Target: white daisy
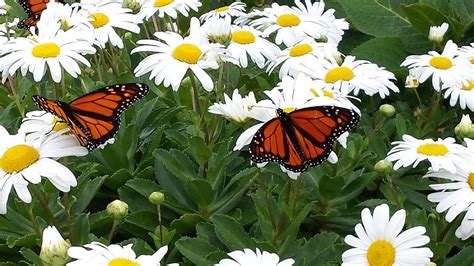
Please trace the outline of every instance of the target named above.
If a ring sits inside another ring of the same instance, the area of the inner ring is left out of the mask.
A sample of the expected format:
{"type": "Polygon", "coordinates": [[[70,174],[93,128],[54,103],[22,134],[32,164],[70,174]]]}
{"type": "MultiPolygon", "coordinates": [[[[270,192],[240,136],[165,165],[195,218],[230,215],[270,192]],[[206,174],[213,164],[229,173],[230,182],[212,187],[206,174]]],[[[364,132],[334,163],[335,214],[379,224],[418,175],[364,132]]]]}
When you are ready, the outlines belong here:
{"type": "Polygon", "coordinates": [[[340,65],[335,58],[330,56],[327,60],[319,60],[320,64],[316,64],[312,61],[303,62],[300,70],[316,80],[319,85],[325,89],[334,90],[338,90],[345,95],[352,92],[357,96],[360,90],[370,96],[379,94],[382,99],[389,95],[390,91],[399,92],[398,87],[391,81],[396,79],[394,74],[377,65],[365,60],[357,60],[352,56],[346,56],[340,65]]]}
{"type": "Polygon", "coordinates": [[[422,247],[431,241],[428,236],[424,235],[426,231],[425,227],[421,226],[414,227],[402,232],[405,223],[406,215],[406,211],[402,209],[396,212],[390,218],[389,207],[385,203],[376,207],[372,215],[369,209],[365,208],[361,213],[362,223],[355,225],[355,232],[357,236],[349,235],[344,238],[345,243],[353,247],[342,254],[343,266],[356,265],[401,265],[424,266],[429,262],[434,253],[427,247],[422,247]]]}
{"type": "Polygon", "coordinates": [[[90,62],[82,55],[95,53],[95,48],[85,39],[72,30],[64,31],[60,29],[60,23],[50,20],[46,21],[39,21],[37,27],[39,31],[38,36],[32,27],[32,38],[21,37],[10,40],[0,48],[3,53],[0,62],[0,71],[2,71],[2,79],[4,83],[9,75],[13,75],[19,68],[24,77],[28,71],[32,73],[35,81],[41,81],[47,69],[48,69],[53,80],[58,83],[62,80],[62,69],[76,79],[81,72],[78,62],[90,67],[90,62]]]}
{"type": "Polygon", "coordinates": [[[418,77],[413,69],[410,69],[405,81],[405,87],[407,88],[416,89],[419,85],[418,77]]]}
{"type": "Polygon", "coordinates": [[[429,32],[428,38],[429,40],[434,42],[441,43],[443,39],[444,35],[447,31],[449,27],[449,24],[447,23],[442,23],[442,25],[438,26],[431,26],[429,32]]]}
{"type": "Polygon", "coordinates": [[[462,145],[456,144],[454,138],[439,139],[435,141],[432,139],[419,140],[409,135],[403,135],[403,141],[398,141],[392,142],[392,145],[397,145],[389,151],[386,159],[390,161],[396,161],[394,165],[394,171],[402,167],[407,167],[411,165],[415,168],[421,161],[428,160],[430,163],[433,171],[439,171],[440,169],[444,169],[452,173],[456,173],[456,167],[460,168],[467,167],[465,162],[470,160],[471,156],[468,149],[462,145]]]}
{"type": "Polygon", "coordinates": [[[449,86],[443,86],[444,92],[444,99],[450,98],[450,105],[455,106],[459,101],[459,105],[463,110],[467,108],[474,112],[474,79],[469,79],[466,83],[461,85],[462,86],[457,85],[449,86]]]}
{"type": "Polygon", "coordinates": [[[262,33],[248,26],[234,26],[232,29],[232,34],[231,41],[227,49],[231,54],[235,58],[239,61],[241,67],[246,68],[248,65],[248,60],[247,55],[259,68],[263,68],[265,66],[266,60],[274,60],[280,53],[280,49],[274,44],[261,37],[262,33]]]}
{"type": "Polygon", "coordinates": [[[261,252],[257,247],[255,252],[249,249],[244,249],[243,251],[239,250],[228,253],[228,255],[231,259],[228,258],[220,260],[218,264],[215,264],[215,266],[236,266],[243,265],[241,266],[254,265],[277,266],[291,266],[296,262],[292,259],[286,259],[281,262],[278,255],[274,253],[270,253],[266,251],[261,252]]]}
{"type": "Polygon", "coordinates": [[[243,123],[247,121],[251,116],[250,111],[256,103],[256,99],[252,91],[247,96],[243,97],[240,95],[238,89],[235,89],[231,98],[226,94],[224,92],[225,103],[215,103],[207,109],[210,113],[222,115],[227,119],[234,121],[238,123],[243,123]]]}
{"type": "Polygon", "coordinates": [[[59,20],[64,30],[65,29],[75,28],[82,32],[79,34],[85,34],[90,35],[92,39],[94,35],[92,32],[93,27],[90,21],[92,20],[88,16],[89,14],[83,9],[81,9],[80,5],[77,3],[70,5],[52,1],[47,4],[47,8],[42,12],[41,16],[41,20],[59,20]]]}
{"type": "Polygon", "coordinates": [[[300,10],[296,8],[292,9],[287,6],[281,6],[276,3],[273,3],[270,8],[266,8],[260,13],[263,17],[258,18],[251,22],[250,25],[263,29],[264,36],[268,36],[275,32],[276,32],[275,43],[278,44],[284,43],[288,47],[293,45],[299,42],[308,36],[317,39],[327,35],[328,26],[322,21],[313,19],[307,16],[300,10]]]}
{"type": "Polygon", "coordinates": [[[142,265],[157,266],[161,265],[160,262],[168,251],[168,247],[164,246],[162,247],[152,255],[142,255],[137,257],[136,253],[132,250],[132,243],[125,246],[114,244],[107,246],[98,242],[93,242],[80,247],[71,247],[68,251],[68,255],[75,260],[66,264],[68,266],[88,266],[93,265],[97,266],[120,265],[142,265]]]}
{"type": "Polygon", "coordinates": [[[450,40],[446,44],[442,53],[440,54],[435,51],[428,52],[428,55],[410,55],[402,62],[401,66],[405,66],[411,69],[413,69],[420,83],[424,83],[431,76],[433,88],[437,91],[441,90],[442,85],[447,86],[461,86],[463,83],[466,84],[467,80],[472,72],[468,61],[458,56],[458,46],[450,40]]]}
{"type": "Polygon", "coordinates": [[[69,156],[83,156],[88,153],[87,149],[79,145],[75,137],[68,135],[63,135],[64,132],[59,131],[34,140],[27,140],[25,134],[10,135],[1,125],[0,128],[0,213],[6,213],[8,197],[13,186],[17,195],[23,201],[27,203],[31,203],[31,196],[27,188],[28,183],[38,184],[41,180],[41,176],[46,177],[55,187],[64,192],[68,192],[72,186],[76,186],[77,182],[73,173],[66,167],[56,161],[57,158],[69,156]]]}
{"type": "Polygon", "coordinates": [[[241,16],[245,13],[246,4],[241,2],[234,2],[230,4],[230,5],[217,8],[202,15],[200,18],[201,21],[206,21],[212,18],[240,17],[241,16]]]}
{"type": "Polygon", "coordinates": [[[319,43],[315,42],[313,38],[306,38],[306,39],[298,43],[293,46],[289,47],[282,51],[278,57],[274,60],[269,62],[267,69],[267,73],[273,72],[277,67],[281,65],[279,72],[279,77],[281,78],[286,75],[289,75],[295,77],[300,73],[301,65],[306,62],[312,62],[315,64],[319,64],[319,60],[326,57],[330,56],[334,53],[337,53],[337,48],[331,45],[323,43],[319,43]]]}
{"type": "Polygon", "coordinates": [[[43,263],[51,265],[64,265],[69,259],[67,252],[71,244],[63,238],[55,226],[49,226],[43,230],[42,241],[41,249],[39,257],[40,257],[43,263]]]}
{"type": "Polygon", "coordinates": [[[162,18],[166,15],[174,19],[178,18],[177,17],[179,11],[183,16],[188,17],[190,9],[198,12],[198,8],[202,6],[202,2],[195,0],[145,0],[138,15],[138,16],[143,17],[147,20],[157,13],[158,17],[162,18]]]}
{"type": "Polygon", "coordinates": [[[474,68],[474,43],[471,43],[470,46],[463,46],[459,48],[458,53],[459,51],[459,56],[460,58],[468,60],[471,65],[472,68],[474,68]]]}
{"type": "Polygon", "coordinates": [[[102,49],[108,41],[114,46],[119,48],[123,48],[123,42],[121,37],[116,33],[115,29],[121,29],[135,33],[139,33],[140,29],[138,25],[142,21],[138,16],[133,14],[131,9],[123,8],[121,4],[111,2],[103,0],[92,5],[86,5],[82,7],[88,12],[88,16],[91,20],[90,23],[92,24],[95,37],[102,49]]]}
{"type": "Polygon", "coordinates": [[[210,18],[203,24],[201,28],[204,34],[208,40],[212,43],[218,43],[227,46],[231,39],[231,29],[232,29],[230,16],[223,18],[210,18]]]}
{"type": "Polygon", "coordinates": [[[310,19],[318,22],[318,24],[326,25],[327,26],[325,35],[321,36],[320,39],[327,39],[328,43],[330,43],[337,46],[342,39],[342,35],[344,34],[344,30],[349,30],[349,23],[344,19],[338,19],[334,16],[335,10],[333,9],[324,10],[325,6],[324,1],[314,1],[314,3],[310,0],[306,0],[304,5],[300,0],[296,0],[295,3],[296,7],[292,7],[300,14],[304,15],[310,19]]]}
{"type": "Polygon", "coordinates": [[[7,12],[5,8],[6,8],[6,5],[5,0],[0,0],[0,15],[5,15],[7,12]]]}
{"type": "MultiPolygon", "coordinates": [[[[27,139],[34,139],[39,138],[48,133],[58,132],[69,128],[66,123],[61,122],[61,119],[48,112],[42,111],[33,111],[27,113],[23,119],[18,132],[26,134],[27,139]]],[[[64,132],[68,134],[68,131],[64,132]]]]}
{"type": "Polygon", "coordinates": [[[457,169],[456,173],[451,173],[445,170],[433,171],[429,171],[424,177],[433,177],[448,180],[448,182],[429,185],[430,187],[439,192],[432,193],[428,195],[428,200],[432,202],[438,203],[436,210],[439,214],[447,211],[446,216],[446,221],[451,222],[461,213],[468,210],[469,207],[474,204],[474,166],[468,163],[470,161],[467,161],[465,167],[457,169]]]}
{"type": "Polygon", "coordinates": [[[474,204],[471,204],[468,209],[460,225],[455,232],[455,235],[459,238],[463,240],[465,240],[473,236],[474,236],[474,204]]]}
{"type": "Polygon", "coordinates": [[[206,91],[211,91],[214,85],[212,79],[203,69],[216,69],[219,67],[218,62],[219,56],[223,53],[220,49],[222,46],[218,44],[210,44],[203,34],[201,34],[202,30],[199,25],[199,20],[196,18],[191,18],[191,26],[190,35],[184,38],[179,34],[171,32],[157,32],[153,35],[160,40],[141,40],[137,42],[140,46],[132,50],[132,53],[141,52],[152,52],[153,54],[143,59],[134,70],[136,77],[141,76],[151,71],[150,79],[153,79],[157,85],[162,84],[166,87],[171,87],[176,91],[179,87],[189,68],[198,79],[206,91]]]}

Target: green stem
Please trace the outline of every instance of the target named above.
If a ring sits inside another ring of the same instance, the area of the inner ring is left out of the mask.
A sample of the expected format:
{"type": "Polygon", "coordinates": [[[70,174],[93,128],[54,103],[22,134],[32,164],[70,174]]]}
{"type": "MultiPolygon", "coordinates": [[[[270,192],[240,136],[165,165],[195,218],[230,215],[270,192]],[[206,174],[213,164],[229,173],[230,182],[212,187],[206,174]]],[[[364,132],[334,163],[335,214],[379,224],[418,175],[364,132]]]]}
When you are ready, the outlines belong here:
{"type": "Polygon", "coordinates": [[[64,74],[65,76],[64,70],[65,69],[61,68],[61,87],[62,97],[66,96],[67,91],[66,90],[65,82],[65,78],[64,74]]]}
{"type": "Polygon", "coordinates": [[[218,79],[216,89],[216,101],[218,102],[220,98],[220,96],[222,92],[221,88],[223,84],[222,83],[223,76],[224,74],[224,69],[225,65],[223,62],[219,69],[218,79]]]}
{"type": "Polygon", "coordinates": [[[108,236],[108,242],[111,243],[111,241],[116,230],[119,222],[118,223],[115,219],[114,221],[108,236]]]}
{"type": "MultiPolygon", "coordinates": [[[[286,224],[289,217],[288,216],[283,210],[280,215],[279,220],[277,227],[277,232],[274,236],[275,239],[274,240],[275,243],[278,243],[278,239],[281,234],[283,233],[285,228],[286,228],[286,224]]],[[[291,205],[289,204],[292,185],[292,182],[293,181],[289,180],[285,189],[284,194],[284,201],[286,206],[287,206],[291,205]]]]}
{"type": "Polygon", "coordinates": [[[401,200],[398,192],[395,187],[393,183],[392,176],[389,174],[387,174],[385,178],[387,184],[392,193],[395,197],[396,203],[399,208],[401,209],[405,208],[403,207],[403,203],[401,200]]]}
{"type": "Polygon", "coordinates": [[[163,230],[162,226],[161,211],[160,205],[157,205],[158,219],[159,225],[160,241],[160,245],[163,246],[163,230]]]}
{"type": "Polygon", "coordinates": [[[35,217],[33,211],[33,205],[31,204],[26,204],[25,202],[26,209],[27,207],[28,214],[32,224],[32,226],[35,232],[39,238],[42,238],[42,234],[39,228],[35,217]]]}
{"type": "Polygon", "coordinates": [[[74,244],[73,226],[71,217],[69,201],[69,197],[68,192],[65,192],[63,196],[63,203],[66,217],[68,229],[69,236],[70,242],[74,244]]]}
{"type": "MultiPolygon", "coordinates": [[[[104,78],[108,76],[107,75],[108,70],[106,57],[104,53],[104,49],[106,48],[103,48],[99,49],[99,52],[102,63],[103,70],[105,75],[104,78]]],[[[100,81],[102,81],[106,83],[107,83],[106,79],[102,80],[100,81]]]]}
{"type": "Polygon", "coordinates": [[[421,108],[422,103],[421,99],[417,90],[417,88],[415,88],[413,89],[418,100],[420,106],[421,108]]]}
{"type": "Polygon", "coordinates": [[[34,185],[30,187],[32,188],[31,189],[35,195],[38,199],[40,203],[43,207],[46,212],[47,215],[50,223],[52,223],[55,227],[59,228],[59,225],[54,215],[49,207],[47,196],[45,195],[43,191],[40,190],[37,186],[38,185],[34,185]]]}
{"type": "MultiPolygon", "coordinates": [[[[277,231],[277,226],[274,220],[273,210],[273,206],[271,206],[270,201],[270,195],[269,195],[267,186],[264,178],[261,173],[261,171],[259,168],[258,170],[259,184],[260,188],[264,193],[265,199],[265,203],[267,206],[268,213],[267,214],[272,226],[273,232],[274,235],[277,231]]],[[[272,241],[276,241],[274,237],[272,241]]],[[[276,242],[272,244],[276,245],[276,242]]]]}
{"type": "Polygon", "coordinates": [[[155,15],[153,15],[152,18],[153,23],[155,31],[155,32],[159,32],[160,30],[160,29],[157,22],[155,15]]]}
{"type": "Polygon", "coordinates": [[[189,77],[192,85],[191,90],[192,101],[193,107],[193,111],[199,114],[201,113],[200,106],[198,90],[197,84],[193,73],[190,70],[189,75],[189,77]]]}
{"type": "Polygon", "coordinates": [[[26,116],[25,115],[25,110],[21,103],[20,97],[16,90],[16,80],[11,76],[8,77],[12,95],[13,95],[15,103],[22,117],[26,116]]]}

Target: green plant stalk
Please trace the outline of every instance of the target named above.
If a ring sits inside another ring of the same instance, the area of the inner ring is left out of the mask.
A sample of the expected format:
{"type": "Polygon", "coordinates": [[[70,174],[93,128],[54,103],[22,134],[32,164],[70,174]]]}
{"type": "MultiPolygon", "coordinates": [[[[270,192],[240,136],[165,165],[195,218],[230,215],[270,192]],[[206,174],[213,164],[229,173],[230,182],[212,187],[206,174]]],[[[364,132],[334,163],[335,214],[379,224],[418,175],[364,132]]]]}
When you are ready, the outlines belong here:
{"type": "Polygon", "coordinates": [[[189,70],[188,75],[190,79],[192,85],[191,88],[192,103],[193,107],[193,111],[199,114],[201,113],[200,106],[198,90],[197,84],[193,73],[189,70]]]}
{"type": "Polygon", "coordinates": [[[74,244],[75,243],[74,241],[73,226],[71,217],[69,201],[69,197],[68,192],[65,192],[63,196],[63,202],[66,219],[68,228],[68,232],[70,241],[74,244]]]}
{"type": "MultiPolygon", "coordinates": [[[[280,214],[279,220],[277,226],[276,235],[275,233],[274,238],[271,243],[280,243],[279,238],[284,231],[289,217],[283,210],[280,214]]],[[[289,207],[290,205],[290,196],[292,189],[292,182],[290,179],[288,182],[287,180],[287,185],[285,190],[284,193],[284,201],[285,205],[289,207]]]]}
{"type": "Polygon", "coordinates": [[[163,230],[162,225],[161,212],[161,208],[159,203],[157,206],[158,217],[159,227],[160,241],[160,245],[163,246],[163,230]]]}
{"type": "Polygon", "coordinates": [[[107,238],[109,243],[111,243],[111,241],[116,230],[119,223],[119,222],[114,219],[113,224],[109,233],[108,238],[107,238]]]}
{"type": "Polygon", "coordinates": [[[32,204],[30,204],[24,203],[27,209],[30,220],[31,220],[32,226],[35,232],[38,237],[38,238],[42,238],[42,234],[39,228],[34,215],[33,212],[33,208],[32,204]]]}
{"type": "Polygon", "coordinates": [[[14,98],[15,103],[23,119],[24,116],[25,118],[25,110],[24,106],[22,106],[19,95],[16,90],[16,86],[13,85],[16,84],[16,80],[11,76],[8,77],[8,78],[11,90],[11,92],[14,98]]]}
{"type": "MultiPolygon", "coordinates": [[[[259,186],[261,190],[264,191],[265,199],[265,203],[267,206],[268,213],[267,214],[272,226],[273,232],[274,235],[277,231],[277,226],[273,218],[272,206],[270,204],[269,200],[269,196],[267,186],[263,176],[262,176],[260,168],[259,170],[258,168],[259,186]]],[[[272,241],[275,240],[274,237],[272,241]]],[[[275,245],[276,245],[276,243],[272,243],[275,245]]]]}
{"type": "Polygon", "coordinates": [[[40,203],[43,207],[46,212],[50,223],[52,223],[55,227],[59,228],[59,226],[58,222],[54,216],[54,215],[49,207],[47,198],[43,191],[40,190],[37,186],[38,185],[32,185],[30,188],[38,199],[40,203]]]}
{"type": "Polygon", "coordinates": [[[404,208],[403,204],[399,196],[399,194],[395,188],[393,184],[392,176],[389,174],[388,173],[385,177],[386,183],[391,191],[395,197],[396,203],[399,208],[402,209],[404,208]]]}
{"type": "MultiPolygon", "coordinates": [[[[102,66],[105,76],[103,77],[107,77],[107,73],[108,69],[106,57],[104,51],[105,48],[101,49],[99,49],[99,54],[102,62],[102,66]]],[[[102,80],[103,82],[107,83],[107,80],[109,79],[106,79],[102,80]]]]}
{"type": "Polygon", "coordinates": [[[155,32],[159,32],[160,30],[160,28],[158,24],[155,15],[156,17],[156,14],[152,16],[153,25],[155,30],[155,32]]]}
{"type": "Polygon", "coordinates": [[[66,92],[65,79],[65,73],[63,68],[61,68],[61,87],[62,97],[66,96],[67,90],[66,92]]]}

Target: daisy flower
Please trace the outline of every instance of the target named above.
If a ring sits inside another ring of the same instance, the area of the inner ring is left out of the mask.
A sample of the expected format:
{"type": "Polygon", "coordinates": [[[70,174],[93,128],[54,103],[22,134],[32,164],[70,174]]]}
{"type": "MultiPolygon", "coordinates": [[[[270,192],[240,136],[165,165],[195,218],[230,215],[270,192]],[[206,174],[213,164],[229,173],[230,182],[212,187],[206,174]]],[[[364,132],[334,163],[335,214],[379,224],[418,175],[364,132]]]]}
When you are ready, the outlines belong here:
{"type": "Polygon", "coordinates": [[[429,32],[428,39],[433,42],[441,43],[441,42],[443,39],[444,35],[447,31],[449,27],[449,24],[447,23],[442,23],[442,25],[438,26],[431,26],[429,32]]]}
{"type": "Polygon", "coordinates": [[[468,209],[460,225],[455,232],[456,237],[461,238],[459,239],[465,240],[473,236],[474,236],[474,204],[471,204],[468,209]]]}
{"type": "Polygon", "coordinates": [[[319,43],[315,42],[313,38],[306,38],[306,39],[298,43],[293,46],[289,47],[282,51],[278,57],[274,60],[269,62],[267,69],[267,73],[273,72],[280,65],[279,76],[281,79],[284,76],[289,75],[295,77],[300,73],[301,65],[305,62],[312,62],[317,65],[321,59],[331,55],[334,53],[338,53],[336,48],[334,46],[323,43],[319,43]]]}
{"type": "MultiPolygon", "coordinates": [[[[62,122],[59,118],[48,112],[42,111],[33,111],[27,113],[23,119],[18,132],[26,134],[27,139],[34,139],[39,138],[45,134],[54,132],[63,131],[63,129],[69,129],[66,123],[62,122]]],[[[66,134],[69,130],[65,132],[66,134]]]]}
{"type": "Polygon", "coordinates": [[[472,67],[474,68],[474,43],[471,43],[470,46],[464,46],[460,47],[458,51],[459,53],[459,57],[463,59],[468,60],[472,67]]]}
{"type": "Polygon", "coordinates": [[[201,27],[204,34],[208,40],[212,43],[218,43],[227,46],[231,39],[231,32],[232,26],[230,17],[226,17],[222,19],[220,18],[211,18],[207,20],[201,27]]]}
{"type": "Polygon", "coordinates": [[[431,188],[437,191],[428,195],[428,200],[437,204],[436,210],[439,214],[447,211],[446,216],[446,221],[451,222],[461,213],[468,210],[468,208],[474,204],[474,167],[468,164],[467,161],[465,167],[457,169],[456,173],[451,173],[445,170],[433,171],[429,171],[424,177],[433,177],[447,180],[449,182],[429,185],[431,188]]]}
{"type": "Polygon", "coordinates": [[[342,35],[344,34],[344,30],[349,30],[349,23],[344,19],[338,19],[334,16],[335,10],[333,9],[329,9],[325,11],[325,5],[324,1],[314,1],[314,3],[310,0],[306,0],[304,5],[300,0],[296,0],[295,3],[296,7],[293,7],[294,10],[310,19],[315,21],[319,24],[325,25],[327,26],[325,35],[321,36],[320,39],[327,39],[328,43],[332,44],[337,46],[342,39],[342,35]]]}
{"type": "Polygon", "coordinates": [[[68,255],[75,260],[66,264],[68,266],[87,266],[94,265],[98,266],[119,265],[151,265],[159,266],[161,261],[169,249],[166,245],[162,247],[152,255],[145,255],[137,256],[132,248],[132,244],[129,244],[123,247],[115,244],[107,246],[98,242],[93,242],[80,247],[71,247],[68,251],[68,255]]]}
{"type": "Polygon", "coordinates": [[[234,2],[228,6],[224,6],[217,8],[202,15],[200,18],[201,21],[206,21],[212,18],[219,18],[234,17],[238,17],[242,16],[245,12],[246,6],[246,4],[241,2],[234,2]]]}
{"type": "Polygon", "coordinates": [[[6,5],[5,0],[0,0],[0,15],[5,15],[7,12],[5,8],[6,8],[6,5]]]}
{"type": "Polygon", "coordinates": [[[472,72],[468,61],[458,56],[458,46],[450,40],[446,44],[442,53],[440,54],[435,51],[428,52],[428,55],[410,55],[402,62],[401,66],[404,66],[413,69],[420,83],[424,83],[427,79],[431,77],[433,88],[437,91],[441,90],[442,85],[449,86],[461,86],[462,84],[466,84],[467,80],[472,72]]]}
{"type": "Polygon", "coordinates": [[[300,70],[316,80],[319,85],[325,89],[336,90],[340,91],[344,95],[348,94],[352,91],[356,96],[361,89],[365,94],[370,96],[379,94],[382,99],[389,95],[390,91],[399,92],[398,87],[391,81],[396,79],[394,74],[377,65],[365,60],[356,60],[354,56],[346,56],[341,64],[338,63],[335,57],[328,57],[327,60],[319,60],[320,64],[314,64],[314,61],[308,61],[302,64],[300,70]]]}
{"type": "Polygon", "coordinates": [[[190,35],[184,38],[179,34],[172,32],[157,32],[153,35],[159,40],[141,40],[137,42],[140,46],[132,50],[132,53],[141,52],[152,52],[153,54],[143,59],[134,70],[135,76],[139,77],[151,71],[150,80],[153,79],[157,85],[162,84],[166,87],[171,87],[176,91],[179,87],[189,68],[192,71],[202,85],[207,91],[211,91],[214,85],[212,79],[203,69],[215,69],[219,68],[218,61],[223,54],[220,44],[210,44],[208,40],[201,33],[202,30],[199,25],[199,20],[192,17],[190,35]]]}
{"type": "Polygon", "coordinates": [[[460,85],[443,86],[444,92],[444,99],[450,98],[449,102],[451,106],[455,106],[458,102],[462,110],[466,109],[466,106],[470,110],[474,112],[474,80],[469,79],[467,82],[459,86],[460,85]]]}
{"type": "Polygon", "coordinates": [[[101,1],[94,4],[88,5],[84,5],[83,7],[88,13],[88,17],[93,27],[93,32],[97,41],[98,41],[100,47],[104,48],[106,43],[109,42],[114,46],[119,48],[123,48],[123,42],[121,37],[116,33],[115,29],[121,29],[135,33],[139,33],[140,29],[138,25],[141,21],[138,16],[133,14],[131,9],[123,8],[121,4],[105,1],[101,1]]]}
{"type": "Polygon", "coordinates": [[[24,134],[11,135],[0,125],[0,213],[6,213],[8,197],[12,188],[13,187],[21,200],[27,203],[31,203],[31,196],[27,188],[28,183],[37,184],[41,182],[41,176],[46,177],[55,187],[64,192],[68,192],[70,188],[78,184],[73,173],[66,167],[56,161],[56,159],[67,156],[83,156],[88,153],[87,149],[79,145],[75,137],[68,135],[64,135],[61,131],[33,140],[28,140],[24,134]]]}
{"type": "Polygon", "coordinates": [[[261,252],[257,247],[255,252],[250,249],[244,249],[243,251],[239,250],[228,253],[229,258],[224,259],[220,260],[216,266],[236,266],[243,265],[241,266],[252,265],[278,266],[291,266],[296,262],[292,259],[286,259],[281,262],[278,255],[274,253],[270,253],[266,251],[261,252]]]}
{"type": "Polygon", "coordinates": [[[247,96],[243,97],[240,95],[238,89],[235,89],[233,93],[231,98],[226,94],[224,92],[225,103],[215,103],[207,109],[210,113],[222,115],[227,119],[234,121],[238,123],[243,123],[247,121],[251,116],[250,111],[256,103],[256,99],[252,91],[247,96]]]}
{"type": "Polygon", "coordinates": [[[157,13],[158,17],[162,18],[166,15],[176,20],[179,11],[183,16],[188,17],[190,9],[198,12],[198,8],[202,6],[202,2],[195,0],[145,0],[138,15],[138,16],[143,17],[147,20],[157,13]]]}
{"type": "Polygon", "coordinates": [[[416,89],[419,85],[418,77],[413,69],[410,69],[405,81],[405,88],[407,88],[416,89]]]}
{"type": "Polygon", "coordinates": [[[266,40],[261,37],[262,33],[248,26],[234,26],[232,29],[231,41],[227,49],[231,54],[235,58],[239,61],[241,67],[246,68],[248,65],[248,60],[247,55],[259,68],[263,68],[267,60],[274,60],[280,53],[280,49],[274,44],[266,40]]]}
{"type": "Polygon", "coordinates": [[[43,263],[51,265],[64,265],[69,259],[67,252],[70,246],[69,242],[64,240],[64,239],[59,232],[55,226],[49,226],[43,230],[42,241],[41,249],[39,257],[40,257],[43,263]]]}
{"type": "Polygon", "coordinates": [[[265,8],[262,12],[258,14],[263,16],[256,19],[249,24],[252,26],[264,29],[263,32],[264,36],[269,36],[276,31],[275,42],[277,44],[283,43],[288,47],[293,45],[302,40],[308,36],[317,39],[321,38],[322,36],[326,36],[328,26],[323,21],[319,21],[312,19],[296,8],[292,9],[287,6],[281,6],[276,3],[273,3],[270,8],[265,8]]]}
{"type": "Polygon", "coordinates": [[[454,138],[439,139],[435,141],[432,139],[419,140],[409,135],[403,135],[403,141],[398,141],[392,142],[392,145],[397,145],[389,151],[386,159],[390,161],[396,161],[394,165],[394,171],[402,167],[407,167],[411,165],[415,168],[421,161],[428,160],[430,163],[433,171],[438,171],[441,169],[447,170],[451,173],[456,173],[456,168],[463,168],[467,166],[465,162],[472,159],[471,155],[466,147],[455,143],[454,138]]]}
{"type": "Polygon", "coordinates": [[[41,20],[60,20],[62,27],[66,30],[71,28],[75,28],[81,31],[81,34],[86,34],[90,35],[93,40],[94,38],[92,32],[93,27],[90,21],[92,20],[88,17],[88,13],[83,9],[81,9],[80,5],[77,3],[71,5],[53,1],[48,3],[47,4],[47,8],[42,12],[41,16],[41,20]]]}
{"type": "Polygon", "coordinates": [[[368,208],[363,209],[361,213],[362,223],[355,225],[355,231],[357,236],[349,235],[344,238],[345,243],[353,247],[342,254],[343,266],[354,265],[401,265],[424,266],[429,262],[434,253],[427,247],[422,247],[431,241],[428,236],[424,235],[426,231],[425,227],[421,226],[414,227],[402,232],[405,223],[406,215],[406,211],[402,209],[396,212],[390,218],[389,207],[385,203],[376,207],[372,215],[368,208]]]}
{"type": "Polygon", "coordinates": [[[37,27],[39,31],[38,35],[32,27],[31,38],[21,37],[9,40],[1,49],[3,53],[0,62],[0,71],[2,71],[2,80],[4,83],[8,76],[14,74],[19,68],[24,77],[28,71],[33,74],[33,78],[37,82],[41,80],[45,74],[47,68],[54,82],[59,83],[62,78],[62,69],[76,79],[81,72],[78,62],[90,67],[90,62],[82,55],[87,54],[93,54],[96,50],[92,46],[89,41],[85,39],[74,30],[63,31],[60,27],[60,23],[56,21],[48,20],[38,22],[37,27]]]}

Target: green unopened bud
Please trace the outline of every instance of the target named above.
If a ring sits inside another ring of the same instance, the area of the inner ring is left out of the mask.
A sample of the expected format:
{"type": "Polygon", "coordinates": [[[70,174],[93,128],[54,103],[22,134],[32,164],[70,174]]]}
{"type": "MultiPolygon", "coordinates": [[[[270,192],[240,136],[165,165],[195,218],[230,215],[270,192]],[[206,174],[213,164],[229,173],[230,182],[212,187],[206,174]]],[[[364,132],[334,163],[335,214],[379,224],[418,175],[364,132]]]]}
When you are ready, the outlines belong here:
{"type": "Polygon", "coordinates": [[[449,27],[449,24],[445,23],[441,23],[443,24],[439,26],[431,26],[429,32],[428,39],[433,42],[437,43],[441,43],[443,39],[445,34],[447,31],[449,27]]]}
{"type": "Polygon", "coordinates": [[[69,242],[63,239],[63,238],[58,231],[54,226],[48,226],[43,232],[41,251],[39,256],[42,261],[44,265],[53,266],[65,265],[65,264],[69,259],[67,252],[70,246],[71,246],[69,242]]]}
{"type": "Polygon", "coordinates": [[[463,115],[461,120],[459,124],[456,126],[454,130],[457,137],[461,139],[468,138],[474,138],[474,125],[473,125],[469,115],[463,115]]]}
{"type": "Polygon", "coordinates": [[[165,195],[161,192],[154,192],[150,194],[149,198],[148,198],[151,203],[155,205],[159,205],[164,202],[165,198],[165,195]]]}
{"type": "Polygon", "coordinates": [[[191,89],[192,84],[191,82],[191,78],[190,80],[189,76],[186,76],[182,81],[180,87],[180,88],[187,89],[191,89]]]}
{"type": "Polygon", "coordinates": [[[126,32],[124,35],[124,38],[127,40],[131,40],[133,36],[134,35],[130,32],[126,32]]]}
{"type": "Polygon", "coordinates": [[[379,111],[387,118],[389,118],[394,116],[396,112],[396,110],[394,106],[389,104],[384,104],[379,107],[379,111]]]}
{"type": "Polygon", "coordinates": [[[386,175],[392,172],[393,168],[393,165],[391,161],[384,160],[380,160],[375,164],[374,169],[376,172],[382,175],[386,175]]]}
{"type": "Polygon", "coordinates": [[[112,216],[115,221],[118,221],[123,219],[128,213],[128,206],[125,202],[118,200],[114,200],[114,201],[108,204],[106,210],[109,215],[112,216]]]}
{"type": "Polygon", "coordinates": [[[124,0],[123,2],[123,6],[124,8],[128,8],[132,10],[134,14],[135,12],[136,14],[139,10],[140,12],[141,5],[135,0],[124,0]]]}

